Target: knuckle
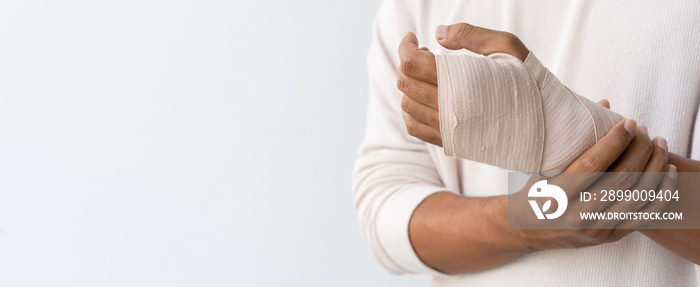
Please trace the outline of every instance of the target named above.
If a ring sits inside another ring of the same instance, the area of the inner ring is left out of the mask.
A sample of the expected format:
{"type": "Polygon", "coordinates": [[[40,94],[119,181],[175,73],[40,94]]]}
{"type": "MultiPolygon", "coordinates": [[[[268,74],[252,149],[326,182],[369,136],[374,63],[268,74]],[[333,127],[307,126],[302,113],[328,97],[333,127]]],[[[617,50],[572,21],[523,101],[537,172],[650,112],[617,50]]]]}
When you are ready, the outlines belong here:
{"type": "Polygon", "coordinates": [[[654,147],[650,140],[646,139],[643,137],[639,140],[641,140],[641,145],[642,151],[646,154],[651,154],[653,151],[654,147]]]}
{"type": "Polygon", "coordinates": [[[503,32],[501,35],[502,38],[505,44],[509,47],[513,48],[517,46],[520,43],[520,39],[515,35],[511,33],[507,32],[503,32]]]}
{"type": "Polygon", "coordinates": [[[584,229],[586,230],[582,230],[582,234],[587,240],[595,242],[606,241],[607,239],[607,234],[608,234],[607,230],[601,229],[584,229]]]}
{"type": "Polygon", "coordinates": [[[632,212],[637,211],[644,207],[647,203],[644,201],[639,200],[635,201],[631,200],[633,201],[624,201],[620,203],[622,205],[621,210],[624,212],[632,212]]]}
{"type": "Polygon", "coordinates": [[[629,202],[631,206],[630,207],[629,206],[630,210],[636,211],[640,210],[645,207],[648,203],[647,201],[641,201],[643,200],[634,201],[634,200],[629,202]]]}
{"type": "Polygon", "coordinates": [[[504,46],[503,49],[509,53],[519,58],[524,61],[526,58],[529,51],[524,45],[520,39],[516,35],[507,32],[503,32],[502,37],[502,42],[504,46]]]}
{"type": "Polygon", "coordinates": [[[417,128],[415,124],[412,120],[408,120],[406,123],[407,133],[412,136],[416,136],[417,134],[417,128]]]}
{"type": "Polygon", "coordinates": [[[594,172],[598,171],[598,167],[602,165],[602,163],[600,159],[595,155],[592,155],[585,157],[582,162],[580,169],[581,172],[594,172]]]}
{"type": "Polygon", "coordinates": [[[584,223],[582,219],[578,216],[574,216],[572,215],[566,217],[565,221],[569,228],[578,229],[582,228],[584,223]]]}
{"type": "Polygon", "coordinates": [[[439,127],[440,120],[439,117],[439,113],[431,113],[430,118],[432,123],[437,124],[435,125],[439,127]]]}
{"type": "Polygon", "coordinates": [[[405,89],[406,83],[406,77],[402,74],[400,73],[398,76],[397,83],[397,87],[400,91],[404,91],[405,89]]]}
{"type": "Polygon", "coordinates": [[[438,135],[433,134],[429,136],[428,136],[426,140],[428,142],[435,144],[441,143],[441,137],[438,135]]]}
{"type": "Polygon", "coordinates": [[[637,181],[637,173],[625,171],[621,172],[618,172],[616,176],[616,182],[619,188],[622,189],[628,189],[632,188],[637,181]]]}
{"type": "Polygon", "coordinates": [[[408,97],[404,94],[401,101],[401,107],[404,112],[408,113],[408,109],[409,103],[408,97]]]}
{"type": "Polygon", "coordinates": [[[406,75],[411,75],[415,67],[415,65],[413,57],[412,52],[409,52],[404,58],[401,72],[406,75]]]}
{"type": "Polygon", "coordinates": [[[405,94],[402,100],[402,107],[405,112],[410,115],[414,117],[415,117],[416,111],[415,105],[412,102],[408,97],[405,94]]]}
{"type": "Polygon", "coordinates": [[[474,31],[474,26],[466,23],[460,23],[458,24],[457,25],[457,30],[456,28],[457,33],[457,37],[458,36],[461,38],[466,38],[470,36],[474,31]]]}
{"type": "Polygon", "coordinates": [[[407,124],[406,127],[407,132],[409,135],[414,136],[414,129],[412,125],[411,124],[407,124]]]}
{"type": "MultiPolygon", "coordinates": [[[[626,135],[623,135],[618,132],[614,133],[609,133],[605,136],[610,136],[611,142],[611,144],[614,149],[623,150],[629,145],[629,142],[626,135]]],[[[625,129],[620,129],[624,132],[627,132],[623,130],[625,129]]]]}

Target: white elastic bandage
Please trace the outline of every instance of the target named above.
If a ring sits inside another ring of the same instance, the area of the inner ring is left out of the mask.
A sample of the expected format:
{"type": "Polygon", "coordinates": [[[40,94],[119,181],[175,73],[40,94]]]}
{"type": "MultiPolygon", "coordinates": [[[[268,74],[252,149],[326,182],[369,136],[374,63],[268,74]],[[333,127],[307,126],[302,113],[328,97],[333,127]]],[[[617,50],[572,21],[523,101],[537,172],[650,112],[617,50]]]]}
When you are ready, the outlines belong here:
{"type": "Polygon", "coordinates": [[[544,67],[531,52],[524,62],[509,54],[497,53],[486,56],[454,55],[436,55],[439,101],[440,127],[445,155],[480,162],[514,171],[541,172],[558,172],[562,171],[610,130],[623,117],[587,99],[572,92],[544,67]]]}

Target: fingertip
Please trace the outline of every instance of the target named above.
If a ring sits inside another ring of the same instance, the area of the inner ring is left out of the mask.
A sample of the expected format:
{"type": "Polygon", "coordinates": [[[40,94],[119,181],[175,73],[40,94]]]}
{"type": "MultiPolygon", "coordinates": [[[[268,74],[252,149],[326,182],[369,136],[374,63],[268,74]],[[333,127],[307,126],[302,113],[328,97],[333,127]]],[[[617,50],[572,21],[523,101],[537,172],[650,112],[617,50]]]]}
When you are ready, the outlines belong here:
{"type": "Polygon", "coordinates": [[[436,29],[435,35],[437,40],[440,41],[446,38],[447,32],[447,26],[443,25],[439,25],[436,29]]]}
{"type": "Polygon", "coordinates": [[[668,164],[667,170],[667,174],[670,179],[675,180],[677,179],[677,168],[676,166],[672,164],[668,164]]]}
{"type": "Polygon", "coordinates": [[[624,123],[624,128],[629,134],[633,134],[635,133],[637,128],[637,124],[635,120],[627,119],[624,123]]]}
{"type": "Polygon", "coordinates": [[[439,25],[436,30],[436,39],[441,46],[447,49],[454,50],[464,49],[459,43],[459,39],[458,41],[453,34],[456,24],[448,26],[444,25],[439,25]]]}
{"type": "Polygon", "coordinates": [[[643,133],[648,136],[648,131],[647,127],[642,125],[643,126],[638,126],[638,129],[643,133]]]}
{"type": "MultiPolygon", "coordinates": [[[[406,33],[400,44],[400,46],[403,46],[409,44],[414,45],[416,49],[417,47],[418,49],[418,41],[416,35],[412,32],[410,31],[406,33]]],[[[401,51],[401,47],[400,48],[401,51]]]]}
{"type": "Polygon", "coordinates": [[[661,137],[658,137],[654,139],[656,139],[656,143],[658,147],[663,149],[666,150],[667,150],[667,142],[665,138],[661,137]]]}
{"type": "Polygon", "coordinates": [[[409,31],[406,36],[407,37],[412,41],[410,42],[415,42],[417,45],[417,37],[415,33],[411,31],[409,31]]]}

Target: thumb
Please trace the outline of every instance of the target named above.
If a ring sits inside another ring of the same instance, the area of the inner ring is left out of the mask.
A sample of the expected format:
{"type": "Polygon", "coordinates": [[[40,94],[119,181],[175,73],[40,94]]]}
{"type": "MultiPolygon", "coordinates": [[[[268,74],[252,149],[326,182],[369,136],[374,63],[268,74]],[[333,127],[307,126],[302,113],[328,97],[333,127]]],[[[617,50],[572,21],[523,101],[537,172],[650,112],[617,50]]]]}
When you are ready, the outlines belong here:
{"type": "Polygon", "coordinates": [[[448,26],[441,25],[436,28],[436,38],[439,44],[445,48],[455,50],[462,49],[466,49],[479,54],[488,55],[494,53],[506,53],[518,57],[522,62],[527,58],[529,51],[521,41],[513,34],[501,31],[492,30],[465,23],[460,23],[448,26]]]}
{"type": "Polygon", "coordinates": [[[405,55],[408,55],[412,50],[417,49],[418,49],[418,40],[414,33],[410,32],[408,32],[404,37],[400,43],[398,53],[399,51],[399,55],[402,59],[405,55]]]}

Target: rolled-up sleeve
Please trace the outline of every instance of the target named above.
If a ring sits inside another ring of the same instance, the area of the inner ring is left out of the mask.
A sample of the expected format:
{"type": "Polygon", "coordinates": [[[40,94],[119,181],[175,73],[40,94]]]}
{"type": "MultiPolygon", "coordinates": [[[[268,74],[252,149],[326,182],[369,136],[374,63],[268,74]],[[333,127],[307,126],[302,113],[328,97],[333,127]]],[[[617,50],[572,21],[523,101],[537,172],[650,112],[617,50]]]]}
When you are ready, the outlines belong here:
{"type": "Polygon", "coordinates": [[[435,275],[443,275],[423,263],[418,257],[412,247],[409,237],[408,228],[411,217],[416,208],[424,199],[433,194],[445,190],[433,160],[428,152],[426,144],[407,134],[402,118],[400,103],[402,95],[396,87],[397,71],[399,63],[397,50],[401,39],[406,32],[414,31],[409,11],[411,7],[404,2],[384,1],[374,22],[373,38],[368,57],[369,81],[369,100],[365,139],[359,149],[359,157],[355,164],[353,179],[354,203],[358,213],[363,236],[375,256],[384,267],[393,273],[419,273],[435,275]]]}

